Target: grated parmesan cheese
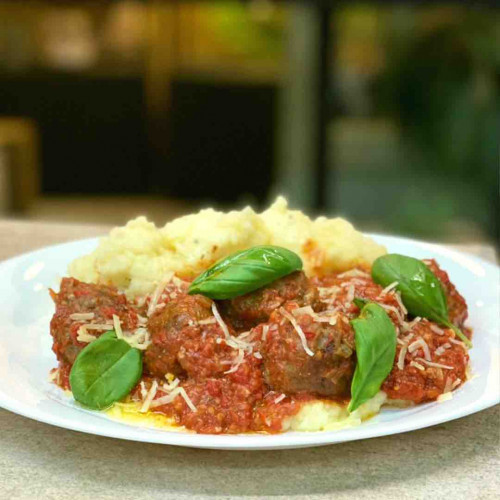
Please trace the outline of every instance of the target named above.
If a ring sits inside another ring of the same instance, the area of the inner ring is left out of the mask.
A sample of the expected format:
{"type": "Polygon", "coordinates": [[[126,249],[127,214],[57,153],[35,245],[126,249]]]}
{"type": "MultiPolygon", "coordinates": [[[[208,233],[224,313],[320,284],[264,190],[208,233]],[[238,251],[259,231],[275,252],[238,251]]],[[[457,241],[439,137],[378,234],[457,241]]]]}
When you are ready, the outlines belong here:
{"type": "Polygon", "coordinates": [[[227,326],[220,315],[215,304],[216,303],[212,303],[212,311],[216,320],[216,321],[224,333],[225,339],[216,339],[216,343],[220,344],[223,340],[229,347],[231,347],[235,349],[247,351],[247,352],[251,353],[253,349],[253,344],[237,338],[232,336],[231,335],[227,326]]]}
{"type": "Polygon", "coordinates": [[[438,356],[441,356],[447,349],[451,348],[451,344],[450,343],[446,343],[442,345],[435,350],[435,354],[438,356]]]}
{"type": "Polygon", "coordinates": [[[231,337],[227,326],[220,315],[215,304],[215,302],[213,302],[211,307],[216,321],[219,325],[223,332],[225,337],[227,338],[231,337]]]}
{"type": "Polygon", "coordinates": [[[224,372],[224,374],[228,374],[236,372],[241,364],[243,363],[244,359],[244,351],[241,349],[239,349],[238,352],[235,362],[230,369],[224,372]]]}
{"type": "Polygon", "coordinates": [[[438,368],[447,369],[453,369],[453,367],[451,366],[446,365],[429,361],[425,359],[421,358],[415,358],[419,361],[429,366],[438,368]]]}
{"type": "Polygon", "coordinates": [[[79,327],[77,334],[77,341],[83,343],[89,343],[95,340],[96,340],[97,337],[88,333],[85,325],[83,325],[79,327]]]}
{"type": "Polygon", "coordinates": [[[139,411],[142,413],[146,413],[149,409],[152,402],[156,394],[158,387],[158,381],[154,380],[141,407],[139,411]]]}
{"type": "Polygon", "coordinates": [[[301,307],[300,307],[293,310],[292,313],[295,316],[305,315],[306,314],[311,316],[315,316],[316,314],[310,305],[307,306],[301,307]]]}
{"type": "Polygon", "coordinates": [[[262,331],[262,335],[261,339],[263,342],[266,341],[267,335],[269,331],[270,327],[268,324],[265,324],[263,327],[262,331]]]}
{"type": "Polygon", "coordinates": [[[396,307],[381,303],[379,303],[379,305],[388,311],[392,311],[396,316],[397,319],[399,323],[403,324],[405,323],[404,319],[401,315],[401,313],[396,307]]]}
{"type": "Polygon", "coordinates": [[[275,399],[274,402],[276,404],[280,403],[280,402],[286,398],[286,395],[283,393],[275,399]]]}
{"type": "Polygon", "coordinates": [[[151,298],[147,313],[148,317],[152,315],[155,311],[157,309],[157,305],[158,301],[169,282],[174,278],[174,273],[170,272],[165,275],[165,276],[159,283],[151,296],[151,298]]]}
{"type": "Polygon", "coordinates": [[[288,319],[296,331],[301,341],[303,347],[306,354],[312,357],[314,354],[308,346],[306,337],[300,326],[292,315],[282,307],[280,307],[280,311],[283,316],[288,319]]]}
{"type": "Polygon", "coordinates": [[[410,366],[412,366],[422,371],[425,371],[425,367],[418,363],[414,361],[411,361],[410,364],[410,366]]]}
{"type": "Polygon", "coordinates": [[[337,275],[337,278],[361,277],[368,278],[369,274],[365,272],[358,269],[352,269],[337,275]]]}
{"type": "Polygon", "coordinates": [[[443,335],[444,334],[444,330],[443,330],[436,325],[432,323],[430,325],[430,329],[435,333],[439,335],[443,335]]]}
{"type": "Polygon", "coordinates": [[[347,292],[346,299],[347,302],[346,307],[348,303],[349,307],[351,305],[349,304],[353,301],[355,293],[355,288],[353,284],[350,284],[350,285],[347,292]]]}
{"type": "Polygon", "coordinates": [[[214,324],[216,323],[216,321],[215,317],[211,317],[203,320],[199,320],[198,323],[199,325],[203,325],[214,324]]]}
{"type": "Polygon", "coordinates": [[[411,354],[412,353],[421,347],[424,353],[424,356],[427,361],[431,361],[431,356],[430,351],[428,345],[423,338],[419,338],[419,339],[415,341],[411,344],[408,346],[408,350],[411,354]]]}
{"type": "Polygon", "coordinates": [[[396,287],[400,283],[397,281],[395,281],[393,282],[387,286],[380,292],[379,297],[381,297],[387,294],[396,287]]]}
{"type": "Polygon", "coordinates": [[[104,323],[102,324],[90,324],[82,325],[88,330],[104,330],[111,329],[113,328],[113,324],[108,323],[104,323]]]}
{"type": "Polygon", "coordinates": [[[450,338],[449,341],[454,344],[457,345],[461,346],[466,353],[468,353],[468,349],[464,342],[457,340],[453,338],[450,338]]]}
{"type": "Polygon", "coordinates": [[[140,384],[140,386],[141,396],[143,400],[146,396],[148,391],[146,390],[144,381],[141,381],[140,384]]]}
{"type": "Polygon", "coordinates": [[[397,365],[398,369],[403,370],[404,368],[404,363],[406,354],[408,349],[407,345],[404,345],[401,349],[399,353],[397,365]]]}
{"type": "Polygon", "coordinates": [[[70,319],[77,321],[85,321],[94,319],[95,314],[91,312],[89,313],[74,313],[69,316],[70,319]]]}
{"type": "Polygon", "coordinates": [[[150,336],[149,331],[143,327],[138,327],[133,333],[124,335],[123,338],[130,346],[140,350],[146,350],[152,342],[150,336]]]}

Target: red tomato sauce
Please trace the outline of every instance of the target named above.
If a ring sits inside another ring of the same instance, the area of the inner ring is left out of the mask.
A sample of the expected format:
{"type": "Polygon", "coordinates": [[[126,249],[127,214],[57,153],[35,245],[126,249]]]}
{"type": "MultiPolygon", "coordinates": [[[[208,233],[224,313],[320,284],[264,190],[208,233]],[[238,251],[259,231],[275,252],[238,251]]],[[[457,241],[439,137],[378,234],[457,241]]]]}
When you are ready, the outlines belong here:
{"type": "MultiPolygon", "coordinates": [[[[348,272],[309,279],[302,273],[295,273],[250,294],[231,300],[213,302],[205,297],[187,295],[187,282],[179,280],[168,283],[154,300],[149,296],[139,301],[129,301],[113,287],[81,283],[69,278],[63,279],[60,293],[51,292],[57,308],[51,323],[51,333],[54,339],[53,349],[61,363],[54,382],[66,389],[70,388],[69,375],[73,361],[86,343],[78,340],[78,331],[84,322],[71,319],[74,313],[95,313],[89,324],[108,322],[115,315],[119,316],[125,335],[139,326],[147,328],[152,341],[145,351],[143,376],[127,398],[142,405],[153,396],[149,411],[167,416],[178,424],[198,433],[215,434],[253,432],[281,433],[289,418],[298,413],[304,404],[321,398],[347,405],[350,395],[350,385],[356,365],[356,350],[351,322],[360,312],[354,300],[358,298],[376,302],[385,308],[396,328],[398,340],[393,369],[381,388],[392,399],[419,403],[435,399],[441,394],[459,387],[466,379],[468,354],[453,332],[429,321],[410,317],[395,290],[386,290],[373,282],[367,269],[355,269],[348,272]]],[[[467,305],[447,276],[434,261],[426,261],[443,283],[453,321],[461,328],[467,316],[467,305]]],[[[89,330],[97,336],[104,332],[89,330]]]]}

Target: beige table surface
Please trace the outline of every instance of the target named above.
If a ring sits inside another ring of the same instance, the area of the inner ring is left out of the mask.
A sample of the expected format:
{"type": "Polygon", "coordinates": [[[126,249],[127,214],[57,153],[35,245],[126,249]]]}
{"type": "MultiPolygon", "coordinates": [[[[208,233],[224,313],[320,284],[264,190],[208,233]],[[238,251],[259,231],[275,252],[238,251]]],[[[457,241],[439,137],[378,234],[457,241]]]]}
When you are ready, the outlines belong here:
{"type": "MultiPolygon", "coordinates": [[[[22,417],[0,409],[0,499],[96,499],[138,499],[225,498],[248,497],[383,499],[426,498],[466,499],[500,498],[500,412],[498,406],[462,419],[415,432],[318,448],[285,451],[233,452],[187,449],[163,445],[147,444],[100,437],[57,428],[22,417]]],[[[106,227],[0,221],[0,260],[48,244],[102,234],[106,227]]],[[[471,247],[463,249],[494,260],[493,250],[487,247],[471,247]]]]}

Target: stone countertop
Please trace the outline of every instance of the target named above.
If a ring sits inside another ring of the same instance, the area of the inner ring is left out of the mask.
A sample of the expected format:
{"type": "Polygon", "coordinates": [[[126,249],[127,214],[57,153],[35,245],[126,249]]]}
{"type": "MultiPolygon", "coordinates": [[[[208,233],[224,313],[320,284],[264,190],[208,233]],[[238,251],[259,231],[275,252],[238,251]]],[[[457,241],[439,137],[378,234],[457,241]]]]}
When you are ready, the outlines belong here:
{"type": "MultiPolygon", "coordinates": [[[[500,406],[461,419],[413,432],[367,440],[299,450],[236,452],[191,449],[119,440],[80,433],[43,424],[0,409],[0,499],[12,499],[157,499],[267,497],[322,499],[330,498],[369,499],[461,498],[474,499],[498,498],[500,487],[500,406]]],[[[82,226],[0,220],[0,260],[46,245],[103,234],[110,228],[103,226],[82,226]]],[[[495,258],[492,247],[475,246],[462,249],[491,260],[495,258]]]]}

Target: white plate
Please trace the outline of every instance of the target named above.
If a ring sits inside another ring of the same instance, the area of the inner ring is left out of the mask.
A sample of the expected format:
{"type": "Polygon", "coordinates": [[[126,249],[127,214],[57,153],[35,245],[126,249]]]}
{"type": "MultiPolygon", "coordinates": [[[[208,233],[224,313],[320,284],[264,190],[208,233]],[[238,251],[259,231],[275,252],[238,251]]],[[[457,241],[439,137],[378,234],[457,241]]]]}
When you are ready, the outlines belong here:
{"type": "Polygon", "coordinates": [[[470,353],[474,378],[454,393],[453,399],[442,403],[431,403],[404,410],[383,410],[379,415],[357,427],[332,432],[302,433],[295,432],[276,435],[198,435],[190,433],[177,433],[151,428],[133,426],[112,420],[103,414],[82,409],[47,380],[49,370],[57,365],[51,349],[49,322],[54,309],[46,287],[56,287],[71,260],[89,252],[97,246],[97,239],[89,239],[50,247],[17,257],[0,264],[0,406],[14,412],[49,424],[83,432],[124,439],[193,447],[224,449],[272,449],[316,446],[381,436],[409,431],[441,423],[477,412],[498,403],[500,399],[499,378],[499,268],[480,259],[436,245],[393,237],[374,235],[377,241],[387,246],[390,252],[401,253],[419,258],[434,257],[449,274],[453,283],[465,297],[469,307],[469,325],[474,328],[474,346],[470,353]]]}

